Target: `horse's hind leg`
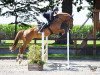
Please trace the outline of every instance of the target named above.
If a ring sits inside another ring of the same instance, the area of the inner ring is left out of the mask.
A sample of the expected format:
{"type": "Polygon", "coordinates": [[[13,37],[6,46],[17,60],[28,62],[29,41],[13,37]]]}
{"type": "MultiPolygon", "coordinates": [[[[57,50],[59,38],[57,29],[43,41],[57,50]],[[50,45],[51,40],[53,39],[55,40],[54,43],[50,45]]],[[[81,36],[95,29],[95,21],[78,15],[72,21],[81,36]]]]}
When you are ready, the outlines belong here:
{"type": "Polygon", "coordinates": [[[16,63],[19,59],[20,57],[20,54],[18,54],[16,59],[16,63]]]}
{"type": "Polygon", "coordinates": [[[19,62],[19,64],[20,64],[23,58],[23,54],[18,53],[20,54],[17,55],[16,62],[20,61],[19,62]]]}
{"type": "Polygon", "coordinates": [[[19,48],[19,53],[17,57],[18,57],[17,60],[18,62],[19,60],[19,64],[20,64],[23,58],[23,54],[25,49],[26,49],[28,43],[29,44],[32,39],[31,39],[24,37],[23,41],[23,45],[19,48]]]}
{"type": "Polygon", "coordinates": [[[19,49],[19,53],[17,57],[16,61],[19,61],[19,65],[22,61],[23,57],[23,53],[26,48],[27,44],[24,43],[19,49]]]}

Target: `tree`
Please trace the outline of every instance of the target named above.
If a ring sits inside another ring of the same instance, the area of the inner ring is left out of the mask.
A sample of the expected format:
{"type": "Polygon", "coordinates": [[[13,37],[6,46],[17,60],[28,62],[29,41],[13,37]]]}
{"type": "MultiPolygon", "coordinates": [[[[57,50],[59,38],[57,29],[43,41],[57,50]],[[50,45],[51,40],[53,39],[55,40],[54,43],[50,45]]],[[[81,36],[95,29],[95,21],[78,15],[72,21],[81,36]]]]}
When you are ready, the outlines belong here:
{"type": "MultiPolygon", "coordinates": [[[[26,0],[22,1],[22,0],[19,1],[15,0],[17,1],[13,0],[1,0],[2,4],[0,4],[2,8],[1,9],[1,10],[6,9],[8,9],[4,11],[6,12],[2,13],[2,10],[1,13],[2,16],[7,16],[7,17],[11,16],[15,16],[15,36],[17,32],[17,30],[18,18],[22,18],[24,15],[27,19],[28,17],[29,16],[24,14],[27,14],[25,13],[30,14],[29,11],[31,11],[30,3],[30,1],[24,1],[26,0]],[[21,17],[21,15],[22,15],[22,16],[21,17]]],[[[32,4],[36,3],[34,2],[36,1],[32,2],[31,3],[32,4]]],[[[20,23],[22,21],[21,19],[20,23]]]]}
{"type": "MultiPolygon", "coordinates": [[[[36,22],[36,18],[35,16],[42,12],[42,13],[50,9],[51,9],[55,8],[53,7],[59,5],[59,0],[0,0],[0,9],[1,15],[5,16],[9,16],[8,17],[12,15],[13,16],[15,16],[15,34],[16,36],[17,28],[18,23],[21,23],[25,24],[22,22],[28,22],[32,21],[31,22],[35,20],[36,22]],[[43,6],[42,2],[43,3],[44,2],[46,4],[45,2],[48,2],[48,5],[47,6],[43,6]],[[3,13],[2,12],[3,8],[4,9],[8,9],[3,13]]],[[[77,8],[79,12],[83,7],[81,5],[83,1],[84,0],[74,0],[76,1],[70,0],[63,0],[62,7],[62,11],[64,12],[68,12],[66,13],[72,14],[72,3],[75,5],[80,4],[79,8],[78,6],[77,8]]],[[[91,5],[93,5],[93,0],[85,0],[91,5]]],[[[65,38],[66,36],[66,34],[61,37],[61,38],[65,38]]],[[[89,10],[92,8],[88,7],[89,10]]],[[[66,27],[61,27],[64,28],[66,27]]]]}
{"type": "Polygon", "coordinates": [[[82,6],[83,2],[83,0],[74,0],[76,1],[72,3],[76,6],[78,5],[76,4],[80,5],[77,7],[77,12],[81,12],[80,11],[85,9],[83,8],[86,8],[90,11],[87,15],[87,17],[90,17],[93,11],[94,5],[94,0],[84,0],[91,6],[82,6]]]}
{"type": "Polygon", "coordinates": [[[23,22],[28,22],[37,21],[35,16],[39,15],[39,13],[42,13],[50,9],[53,9],[55,5],[59,4],[59,1],[55,0],[57,1],[51,0],[0,0],[1,4],[0,3],[1,11],[1,15],[3,16],[7,16],[7,17],[11,16],[15,16],[15,36],[17,32],[17,27],[18,23],[23,23],[21,24],[27,25],[23,22]],[[4,10],[6,11],[2,13],[3,8],[4,9],[8,9],[6,10],[4,10]],[[43,3],[46,3],[44,4],[48,3],[48,5],[44,6],[43,3]]]}

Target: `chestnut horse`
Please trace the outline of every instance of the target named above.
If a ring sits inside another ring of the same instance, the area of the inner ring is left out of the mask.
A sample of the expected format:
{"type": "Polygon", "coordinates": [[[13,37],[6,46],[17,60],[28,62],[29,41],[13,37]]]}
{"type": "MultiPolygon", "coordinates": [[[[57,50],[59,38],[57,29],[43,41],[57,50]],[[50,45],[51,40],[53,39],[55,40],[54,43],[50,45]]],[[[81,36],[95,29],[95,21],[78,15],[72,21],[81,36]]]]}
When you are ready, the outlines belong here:
{"type": "MultiPolygon", "coordinates": [[[[10,46],[10,50],[13,51],[15,50],[19,40],[23,40],[23,44],[22,45],[19,49],[19,53],[17,57],[17,60],[22,59],[24,50],[25,50],[27,46],[33,38],[41,38],[41,33],[38,32],[39,30],[35,28],[29,28],[31,29],[23,30],[19,31],[16,36],[14,40],[14,42],[12,46],[11,48],[10,46]]],[[[61,29],[61,24],[64,22],[68,24],[66,26],[71,29],[73,25],[73,20],[72,16],[67,13],[59,13],[61,14],[57,14],[57,18],[47,27],[42,30],[43,31],[45,36],[48,36],[52,34],[60,34],[58,33],[64,34],[65,33],[64,29],[61,29]]]]}

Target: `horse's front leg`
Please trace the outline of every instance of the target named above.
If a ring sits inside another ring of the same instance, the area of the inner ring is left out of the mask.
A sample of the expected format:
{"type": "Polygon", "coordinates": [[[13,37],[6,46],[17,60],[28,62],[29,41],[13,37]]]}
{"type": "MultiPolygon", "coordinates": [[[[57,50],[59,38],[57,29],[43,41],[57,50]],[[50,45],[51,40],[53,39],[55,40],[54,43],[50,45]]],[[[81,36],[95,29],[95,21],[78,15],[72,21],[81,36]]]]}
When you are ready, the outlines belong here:
{"type": "Polygon", "coordinates": [[[65,30],[63,29],[59,29],[59,33],[63,34],[61,35],[65,34],[65,30]]]}

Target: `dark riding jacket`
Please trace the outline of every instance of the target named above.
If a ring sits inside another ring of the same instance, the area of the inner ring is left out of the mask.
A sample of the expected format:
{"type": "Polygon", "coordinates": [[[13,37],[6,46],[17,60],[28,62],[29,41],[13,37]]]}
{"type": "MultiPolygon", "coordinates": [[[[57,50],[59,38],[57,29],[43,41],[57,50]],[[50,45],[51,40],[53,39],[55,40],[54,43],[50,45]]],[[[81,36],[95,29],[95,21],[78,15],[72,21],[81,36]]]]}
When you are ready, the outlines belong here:
{"type": "Polygon", "coordinates": [[[54,13],[53,11],[49,11],[47,12],[46,12],[42,15],[47,19],[48,23],[51,23],[54,19],[54,15],[53,17],[54,13]]]}

